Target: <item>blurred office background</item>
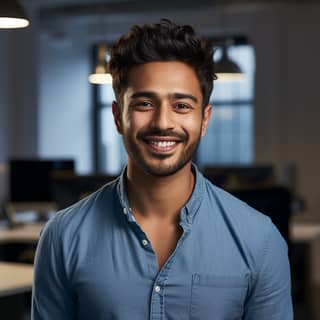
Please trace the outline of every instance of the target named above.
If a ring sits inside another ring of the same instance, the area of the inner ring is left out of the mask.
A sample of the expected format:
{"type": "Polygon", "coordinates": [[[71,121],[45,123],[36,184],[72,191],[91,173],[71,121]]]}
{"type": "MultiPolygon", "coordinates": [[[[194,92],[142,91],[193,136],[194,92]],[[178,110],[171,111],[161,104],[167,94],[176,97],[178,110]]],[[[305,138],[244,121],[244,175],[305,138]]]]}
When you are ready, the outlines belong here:
{"type": "Polygon", "coordinates": [[[8,278],[17,276],[8,272],[15,267],[26,266],[31,268],[17,269],[23,284],[13,284],[13,288],[0,288],[0,319],[28,319],[33,256],[39,229],[18,233],[35,218],[37,226],[51,214],[95,189],[119,173],[127,159],[120,138],[116,133],[111,114],[112,91],[110,84],[97,85],[89,83],[88,78],[103,55],[107,63],[108,49],[121,34],[129,30],[130,25],[156,21],[164,17],[185,24],[191,24],[201,33],[213,39],[216,49],[215,60],[220,60],[224,46],[230,58],[241,69],[242,78],[235,81],[216,80],[211,102],[214,108],[211,124],[194,160],[210,179],[270,216],[288,241],[293,277],[293,293],[297,319],[313,320],[320,319],[320,187],[320,156],[319,139],[320,99],[318,85],[320,70],[320,21],[320,2],[315,0],[298,1],[228,0],[169,1],[125,0],[21,0],[20,3],[30,21],[30,26],[23,29],[0,29],[0,267],[4,267],[1,276],[8,278]]]}

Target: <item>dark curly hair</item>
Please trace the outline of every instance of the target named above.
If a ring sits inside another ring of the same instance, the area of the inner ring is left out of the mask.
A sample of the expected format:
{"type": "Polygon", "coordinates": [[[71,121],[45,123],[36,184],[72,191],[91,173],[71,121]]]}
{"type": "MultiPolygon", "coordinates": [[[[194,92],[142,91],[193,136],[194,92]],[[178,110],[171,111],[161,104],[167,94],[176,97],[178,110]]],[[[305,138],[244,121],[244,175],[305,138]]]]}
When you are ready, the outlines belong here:
{"type": "Polygon", "coordinates": [[[180,26],[166,19],[162,19],[159,23],[151,24],[146,24],[142,26],[136,25],[132,27],[130,32],[122,36],[111,50],[110,69],[113,79],[113,87],[117,101],[122,104],[121,98],[125,89],[127,88],[128,75],[131,68],[138,65],[150,62],[163,61],[178,61],[186,63],[193,68],[199,81],[203,97],[203,108],[209,103],[210,96],[213,89],[213,80],[217,79],[214,73],[213,50],[213,45],[211,41],[195,33],[194,29],[188,25],[180,26]]]}

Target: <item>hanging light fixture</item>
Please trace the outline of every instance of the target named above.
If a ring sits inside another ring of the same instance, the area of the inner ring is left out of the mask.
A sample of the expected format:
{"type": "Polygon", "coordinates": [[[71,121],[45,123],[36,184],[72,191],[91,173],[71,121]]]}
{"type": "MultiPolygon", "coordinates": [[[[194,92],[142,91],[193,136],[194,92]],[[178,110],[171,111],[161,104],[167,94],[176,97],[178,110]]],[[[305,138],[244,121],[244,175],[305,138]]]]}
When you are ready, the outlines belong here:
{"type": "Polygon", "coordinates": [[[219,81],[238,81],[243,80],[244,76],[240,67],[231,59],[230,58],[228,54],[228,44],[229,44],[227,39],[226,38],[223,42],[222,47],[222,53],[221,57],[215,64],[215,72],[219,81]]]}
{"type": "Polygon", "coordinates": [[[24,28],[28,26],[29,26],[30,22],[25,13],[22,6],[21,6],[17,0],[1,0],[0,3],[0,29],[7,29],[24,28]]]}
{"type": "Polygon", "coordinates": [[[111,84],[112,82],[112,77],[109,70],[109,58],[110,58],[107,45],[105,44],[101,44],[98,46],[97,55],[97,60],[93,73],[89,75],[88,79],[90,83],[95,84],[111,84]]]}

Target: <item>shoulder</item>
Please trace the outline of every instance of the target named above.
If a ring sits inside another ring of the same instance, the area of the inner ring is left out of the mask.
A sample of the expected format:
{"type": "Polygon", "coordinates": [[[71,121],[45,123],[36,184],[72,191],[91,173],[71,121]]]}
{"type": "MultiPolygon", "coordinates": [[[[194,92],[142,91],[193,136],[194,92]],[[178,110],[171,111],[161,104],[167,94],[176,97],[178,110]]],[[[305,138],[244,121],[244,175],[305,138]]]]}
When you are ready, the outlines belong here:
{"type": "Polygon", "coordinates": [[[287,245],[280,233],[269,217],[251,207],[247,204],[224,190],[213,185],[210,181],[206,180],[206,192],[208,196],[209,205],[218,209],[214,212],[211,213],[229,230],[238,246],[245,252],[250,253],[250,256],[255,258],[255,263],[257,268],[257,264],[262,264],[266,255],[275,254],[282,252],[282,254],[287,252],[287,245]]]}
{"type": "Polygon", "coordinates": [[[108,218],[108,207],[112,212],[112,207],[115,202],[117,179],[100,188],[100,189],[87,196],[71,206],[57,212],[46,224],[41,233],[41,237],[45,237],[46,234],[50,234],[50,236],[53,240],[59,238],[68,238],[69,241],[82,230],[99,223],[99,219],[101,219],[102,212],[105,213],[104,217],[108,218]]]}
{"type": "Polygon", "coordinates": [[[206,192],[209,200],[211,203],[215,203],[219,208],[222,214],[227,218],[231,220],[235,223],[241,225],[248,225],[254,227],[265,227],[269,225],[271,221],[269,217],[262,213],[256,210],[243,201],[237,198],[228,192],[212,184],[209,180],[205,179],[206,192]]]}

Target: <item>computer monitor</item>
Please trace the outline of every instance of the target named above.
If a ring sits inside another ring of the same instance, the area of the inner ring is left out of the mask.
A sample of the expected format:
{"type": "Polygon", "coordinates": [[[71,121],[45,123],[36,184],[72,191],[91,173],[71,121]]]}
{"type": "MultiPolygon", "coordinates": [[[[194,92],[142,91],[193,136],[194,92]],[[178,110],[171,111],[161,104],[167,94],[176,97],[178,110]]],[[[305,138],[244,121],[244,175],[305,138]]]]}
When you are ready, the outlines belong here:
{"type": "Polygon", "coordinates": [[[215,166],[207,167],[203,168],[202,172],[211,182],[220,187],[227,189],[227,190],[249,188],[270,185],[275,183],[275,179],[274,170],[272,165],[261,165],[247,166],[215,166]]]}
{"type": "Polygon", "coordinates": [[[53,181],[53,191],[54,199],[58,209],[62,209],[69,206],[87,196],[101,187],[112,180],[116,179],[116,176],[112,176],[99,174],[89,175],[65,175],[55,175],[53,181]]]}
{"type": "Polygon", "coordinates": [[[73,159],[11,159],[9,162],[9,201],[12,203],[31,203],[29,202],[37,203],[52,202],[53,200],[52,182],[53,176],[57,173],[65,172],[74,173],[75,163],[73,159]]]}

